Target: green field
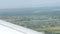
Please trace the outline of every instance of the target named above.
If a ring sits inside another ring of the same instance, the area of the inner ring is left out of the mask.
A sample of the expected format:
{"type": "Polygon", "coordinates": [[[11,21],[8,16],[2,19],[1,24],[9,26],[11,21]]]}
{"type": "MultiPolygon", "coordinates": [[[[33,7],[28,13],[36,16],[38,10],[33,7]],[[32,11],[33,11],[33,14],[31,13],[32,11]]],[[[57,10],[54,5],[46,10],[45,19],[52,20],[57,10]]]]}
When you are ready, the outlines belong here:
{"type": "Polygon", "coordinates": [[[60,17],[60,16],[54,16],[54,18],[51,17],[53,16],[48,17],[43,15],[44,16],[0,16],[0,19],[13,23],[18,25],[32,29],[40,32],[42,31],[48,34],[52,34],[53,32],[53,34],[58,33],[60,33],[60,19],[57,17],[60,17]]]}

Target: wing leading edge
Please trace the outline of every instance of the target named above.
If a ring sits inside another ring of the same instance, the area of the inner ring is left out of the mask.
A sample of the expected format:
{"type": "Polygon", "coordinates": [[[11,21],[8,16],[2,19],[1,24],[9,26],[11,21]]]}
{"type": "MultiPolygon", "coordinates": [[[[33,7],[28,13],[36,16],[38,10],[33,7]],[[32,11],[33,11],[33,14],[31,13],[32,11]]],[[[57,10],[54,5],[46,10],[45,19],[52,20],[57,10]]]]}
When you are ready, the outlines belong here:
{"type": "Polygon", "coordinates": [[[31,29],[30,29],[20,26],[13,24],[12,23],[1,20],[0,21],[0,34],[44,34],[44,32],[38,32],[31,29]]]}

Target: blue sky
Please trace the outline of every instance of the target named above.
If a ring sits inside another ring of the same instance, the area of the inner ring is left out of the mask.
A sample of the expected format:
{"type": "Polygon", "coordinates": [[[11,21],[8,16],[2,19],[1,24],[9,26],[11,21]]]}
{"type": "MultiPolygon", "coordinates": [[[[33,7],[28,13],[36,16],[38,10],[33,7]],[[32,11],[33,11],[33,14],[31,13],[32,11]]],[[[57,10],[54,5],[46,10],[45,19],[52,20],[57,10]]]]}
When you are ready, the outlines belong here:
{"type": "Polygon", "coordinates": [[[60,6],[59,3],[60,5],[60,0],[0,0],[0,9],[11,8],[23,8],[36,7],[45,7],[48,6],[46,7],[53,6],[60,6]]]}

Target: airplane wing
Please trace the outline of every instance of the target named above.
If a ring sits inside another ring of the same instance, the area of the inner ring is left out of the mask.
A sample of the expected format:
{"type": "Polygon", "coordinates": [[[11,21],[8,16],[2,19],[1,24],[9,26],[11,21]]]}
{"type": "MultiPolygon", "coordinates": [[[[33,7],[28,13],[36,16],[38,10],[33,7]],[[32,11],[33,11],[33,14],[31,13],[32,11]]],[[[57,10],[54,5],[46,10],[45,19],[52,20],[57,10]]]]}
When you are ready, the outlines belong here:
{"type": "Polygon", "coordinates": [[[1,20],[0,21],[0,34],[44,34],[44,32],[38,32],[31,29],[30,29],[20,26],[13,24],[12,23],[1,20]]]}

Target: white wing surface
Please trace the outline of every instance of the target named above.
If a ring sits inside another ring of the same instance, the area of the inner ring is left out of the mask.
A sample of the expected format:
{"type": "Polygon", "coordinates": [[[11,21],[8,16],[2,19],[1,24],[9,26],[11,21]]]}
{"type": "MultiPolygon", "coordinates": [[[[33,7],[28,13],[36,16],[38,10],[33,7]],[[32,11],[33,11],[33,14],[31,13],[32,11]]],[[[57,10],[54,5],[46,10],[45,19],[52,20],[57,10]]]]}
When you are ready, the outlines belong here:
{"type": "Polygon", "coordinates": [[[20,26],[13,24],[12,23],[1,20],[0,21],[0,34],[44,34],[44,32],[38,32],[31,29],[30,29],[20,26]]]}

